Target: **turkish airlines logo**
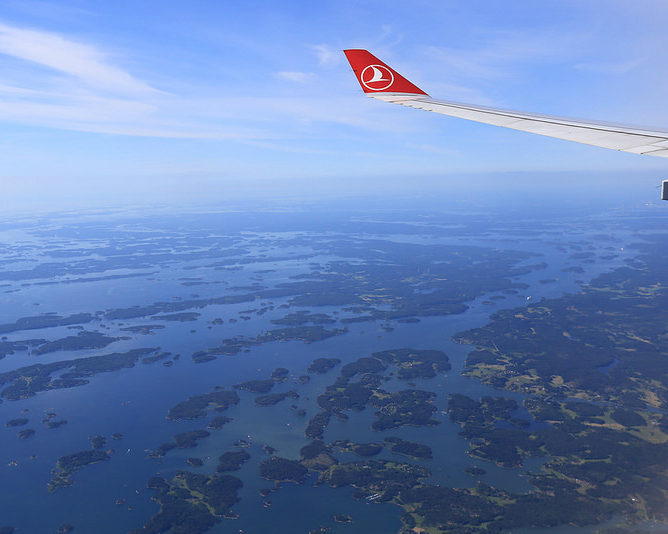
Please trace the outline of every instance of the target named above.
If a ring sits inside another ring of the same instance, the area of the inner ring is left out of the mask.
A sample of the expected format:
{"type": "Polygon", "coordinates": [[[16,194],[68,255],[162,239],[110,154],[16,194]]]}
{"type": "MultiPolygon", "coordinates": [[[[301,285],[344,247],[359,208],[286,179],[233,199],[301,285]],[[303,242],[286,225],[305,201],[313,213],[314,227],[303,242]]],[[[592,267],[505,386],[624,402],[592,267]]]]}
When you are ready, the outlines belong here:
{"type": "Polygon", "coordinates": [[[363,69],[360,78],[362,84],[368,89],[374,91],[381,91],[389,88],[394,83],[394,77],[391,71],[386,67],[382,65],[369,65],[363,69]]]}

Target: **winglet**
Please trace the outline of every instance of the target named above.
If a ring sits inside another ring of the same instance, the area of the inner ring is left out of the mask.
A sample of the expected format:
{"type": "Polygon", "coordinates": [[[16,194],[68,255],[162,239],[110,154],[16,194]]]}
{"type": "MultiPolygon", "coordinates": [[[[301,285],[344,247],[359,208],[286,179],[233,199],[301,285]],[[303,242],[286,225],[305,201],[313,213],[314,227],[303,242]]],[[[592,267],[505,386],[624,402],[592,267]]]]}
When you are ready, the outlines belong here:
{"type": "Polygon", "coordinates": [[[415,97],[428,95],[416,86],[366,50],[360,49],[349,49],[344,52],[365,94],[380,97],[384,94],[389,94],[415,97]]]}

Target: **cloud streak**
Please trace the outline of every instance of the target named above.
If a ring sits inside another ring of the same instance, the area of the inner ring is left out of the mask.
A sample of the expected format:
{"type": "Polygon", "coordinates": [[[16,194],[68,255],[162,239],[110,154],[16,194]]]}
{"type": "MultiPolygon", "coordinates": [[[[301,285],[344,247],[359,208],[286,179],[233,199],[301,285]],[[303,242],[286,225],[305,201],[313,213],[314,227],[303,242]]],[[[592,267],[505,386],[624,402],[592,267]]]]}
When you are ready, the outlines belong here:
{"type": "Polygon", "coordinates": [[[52,33],[14,27],[0,23],[0,53],[74,78],[84,85],[111,92],[133,94],[154,93],[155,89],[140,81],[121,69],[109,64],[106,57],[96,47],[70,40],[52,33]]]}
{"type": "MultiPolygon", "coordinates": [[[[159,90],[112,63],[106,53],[97,46],[49,32],[20,28],[0,23],[0,115],[4,121],[40,127],[97,133],[136,136],[199,139],[235,139],[243,141],[278,139],[303,134],[304,124],[327,123],[364,125],[364,121],[350,115],[351,105],[338,98],[330,101],[330,106],[323,107],[321,98],[315,99],[292,92],[286,95],[264,96],[248,96],[243,94],[243,88],[237,88],[227,96],[212,98],[200,96],[208,90],[203,86],[184,87],[176,83],[188,96],[159,90]],[[293,131],[286,129],[285,124],[295,125],[293,131]]],[[[273,77],[278,81],[305,85],[317,76],[315,72],[285,70],[274,73],[273,77]]],[[[333,50],[317,46],[320,61],[331,65],[333,50]]],[[[353,107],[361,107],[356,94],[351,92],[349,98],[356,101],[353,107]]],[[[163,85],[171,81],[162,74],[163,85]]],[[[223,86],[216,89],[224,94],[227,89],[223,86]]]]}

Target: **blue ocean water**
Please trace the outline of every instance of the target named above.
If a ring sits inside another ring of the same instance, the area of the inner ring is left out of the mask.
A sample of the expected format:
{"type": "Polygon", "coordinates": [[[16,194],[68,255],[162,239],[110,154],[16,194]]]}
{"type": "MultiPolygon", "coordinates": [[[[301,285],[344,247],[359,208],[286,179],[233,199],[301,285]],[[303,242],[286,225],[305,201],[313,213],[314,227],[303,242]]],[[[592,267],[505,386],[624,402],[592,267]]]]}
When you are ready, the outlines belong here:
{"type": "MultiPolygon", "coordinates": [[[[63,523],[73,523],[77,532],[117,533],[140,527],[158,510],[145,483],[157,474],[170,478],[178,468],[212,474],[220,454],[231,449],[238,439],[251,439],[251,459],[237,474],[244,482],[236,520],[224,520],[210,532],[305,532],[325,525],[335,533],[397,532],[400,507],[352,500],[350,488],[314,487],[314,477],[299,485],[288,483],[271,496],[268,508],[258,491],[274,484],[259,478],[257,465],[266,458],[262,445],[271,445],[279,456],[297,459],[300,448],[311,441],[303,435],[308,419],[317,412],[316,397],[336,378],[338,370],[312,377],[305,385],[297,380],[318,357],[338,357],[345,363],[381,350],[403,347],[434,348],[448,353],[453,367],[448,373],[429,380],[416,380],[416,387],[437,393],[437,427],[406,427],[381,433],[371,431],[372,410],[351,413],[348,421],[332,420],[325,433],[325,440],[378,441],[390,435],[430,445],[435,459],[418,462],[432,470],[431,483],[472,488],[477,481],[464,473],[466,466],[484,467],[483,482],[520,493],[531,489],[523,473],[540,468],[540,460],[527,461],[522,469],[507,470],[467,456],[468,444],[445,414],[448,394],[523,396],[494,390],[460,374],[470,347],[452,342],[451,335],[485,324],[493,312],[576,291],[595,276],[631,261],[636,253],[628,245],[642,238],[638,226],[614,215],[578,221],[571,213],[552,219],[502,220],[491,226],[489,218],[460,218],[460,229],[450,221],[424,223],[421,213],[390,214],[382,212],[341,214],[337,225],[319,228],[302,220],[286,222],[276,215],[254,214],[252,225],[228,215],[213,235],[210,219],[190,215],[186,218],[92,220],[86,224],[53,221],[48,230],[29,221],[0,233],[4,272],[28,270],[45,263],[90,262],[88,272],[0,280],[0,324],[49,312],[63,315],[242,293],[234,287],[273,287],[316,269],[349,259],[326,253],[312,243],[333,240],[370,241],[380,239],[394,242],[525,251],[536,255],[517,264],[542,266],[512,279],[523,288],[515,295],[492,291],[467,303],[469,309],[462,314],[423,318],[417,323],[393,323],[391,332],[374,322],[348,324],[349,333],[309,344],[298,341],[266,343],[236,355],[201,364],[191,362],[191,353],[218,345],[222,339],[238,336],[251,337],[275,327],[269,321],[298,310],[347,316],[343,306],[280,309],[290,297],[197,308],[198,320],[182,322],[145,318],[109,321],[99,317],[81,327],[114,336],[128,336],[103,349],[53,352],[38,357],[23,350],[0,359],[0,373],[28,365],[154,346],[182,357],[168,367],[158,363],[94,375],[86,386],[42,392],[31,398],[0,403],[0,422],[25,416],[37,434],[26,440],[17,439],[18,428],[0,427],[0,474],[6,489],[0,502],[0,524],[14,525],[21,532],[53,532],[63,523]],[[273,393],[296,389],[301,397],[266,408],[254,406],[252,393],[240,391],[241,402],[224,413],[234,420],[191,449],[171,451],[162,459],[147,458],[147,453],[182,431],[204,428],[209,418],[177,422],[166,420],[167,409],[186,398],[248,380],[268,378],[276,367],[289,368],[290,379],[274,388],[273,393]],[[109,439],[106,447],[115,449],[110,461],[85,467],[74,475],[75,485],[49,494],[46,487],[59,456],[91,448],[91,436],[122,433],[122,440],[109,439]],[[96,272],[95,261],[113,256],[114,250],[130,252],[131,268],[115,261],[114,268],[96,272]],[[216,234],[232,240],[228,244],[243,250],[241,262],[230,262],[217,244],[216,234]],[[126,333],[122,328],[151,324],[166,326],[148,335],[126,333]],[[41,422],[50,411],[68,423],[50,430],[41,422]],[[138,277],[79,281],[73,279],[140,273],[138,277]],[[333,514],[349,514],[355,521],[346,525],[333,522],[333,514]],[[189,468],[185,459],[194,456],[205,460],[202,468],[189,468]],[[249,311],[267,305],[274,308],[261,315],[249,311]],[[307,411],[306,418],[298,418],[292,404],[307,411]],[[220,317],[224,324],[211,324],[220,317]]],[[[65,326],[7,333],[8,341],[42,338],[52,341],[78,332],[65,326]]],[[[384,385],[387,390],[406,387],[396,379],[384,385]]],[[[384,450],[380,458],[409,461],[384,450]]],[[[571,526],[549,532],[572,532],[571,526]]]]}

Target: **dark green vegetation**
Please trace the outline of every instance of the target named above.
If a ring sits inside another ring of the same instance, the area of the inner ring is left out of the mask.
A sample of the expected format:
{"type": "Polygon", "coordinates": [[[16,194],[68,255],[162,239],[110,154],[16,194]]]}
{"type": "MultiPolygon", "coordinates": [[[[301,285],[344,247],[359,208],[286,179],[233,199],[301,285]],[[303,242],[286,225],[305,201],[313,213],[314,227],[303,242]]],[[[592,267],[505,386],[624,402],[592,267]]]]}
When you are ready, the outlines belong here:
{"type": "Polygon", "coordinates": [[[67,455],[60,457],[53,472],[54,477],[49,481],[48,486],[49,491],[53,492],[59,488],[68,487],[75,483],[70,477],[83,467],[96,463],[109,460],[111,456],[109,452],[94,449],[94,450],[83,451],[67,455]]]}
{"type": "Polygon", "coordinates": [[[398,366],[398,378],[405,380],[413,380],[419,378],[433,378],[439,372],[448,372],[451,368],[448,358],[443,352],[435,350],[418,350],[406,348],[375,353],[373,357],[387,364],[398,366]]]}
{"type": "Polygon", "coordinates": [[[226,416],[222,416],[217,416],[211,419],[211,420],[207,426],[208,429],[213,429],[217,430],[221,429],[224,425],[233,420],[226,416]]]}
{"type": "Polygon", "coordinates": [[[194,312],[183,312],[179,313],[170,314],[151,316],[150,319],[153,320],[174,321],[183,322],[196,321],[201,314],[194,312]]]}
{"type": "Polygon", "coordinates": [[[313,314],[307,311],[298,311],[287,315],[280,319],[276,319],[269,321],[274,324],[289,326],[302,326],[310,323],[311,324],[319,325],[324,324],[330,324],[337,321],[328,315],[317,313],[313,314]]]}
{"type": "Polygon", "coordinates": [[[5,424],[6,427],[14,427],[23,426],[27,424],[29,420],[26,418],[15,418],[17,419],[8,420],[5,424]]]}
{"type": "MultiPolygon", "coordinates": [[[[207,409],[212,409],[217,413],[225,410],[230,406],[238,403],[240,399],[237,393],[233,391],[220,390],[205,394],[191,397],[187,400],[179,403],[172,407],[168,412],[167,418],[175,421],[181,419],[195,419],[207,415],[207,409]]],[[[227,420],[219,420],[224,424],[227,420]]]]}
{"type": "Polygon", "coordinates": [[[107,336],[97,331],[81,331],[75,336],[70,336],[50,342],[41,345],[32,351],[34,355],[40,355],[61,350],[74,351],[74,350],[95,349],[103,348],[123,338],[107,336]]]}
{"type": "Polygon", "coordinates": [[[284,381],[288,379],[289,371],[287,368],[280,367],[275,369],[274,370],[271,375],[271,379],[278,381],[284,381]]]}
{"type": "Polygon", "coordinates": [[[332,329],[328,330],[321,326],[296,326],[285,328],[271,330],[257,336],[248,338],[241,337],[226,339],[222,341],[220,346],[198,351],[192,354],[192,359],[197,363],[202,363],[213,360],[219,355],[223,355],[232,356],[252,347],[261,345],[265,343],[280,341],[281,342],[296,340],[308,343],[324,340],[330,337],[345,334],[348,329],[332,329]]]}
{"type": "Polygon", "coordinates": [[[427,468],[404,463],[400,463],[383,460],[366,460],[364,461],[335,464],[321,475],[321,480],[334,487],[353,486],[367,491],[381,494],[377,502],[384,502],[392,500],[402,491],[413,487],[431,474],[427,468]]]}
{"type": "Polygon", "coordinates": [[[98,373],[115,371],[124,368],[133,367],[140,357],[157,349],[151,348],[137,349],[126,352],[55,362],[47,364],[36,364],[0,374],[0,384],[11,382],[13,383],[0,392],[0,396],[10,400],[16,400],[33,396],[39,392],[48,390],[73,387],[88,384],[87,378],[98,373]],[[68,371],[60,374],[59,378],[51,380],[51,374],[68,369],[68,371]]]}
{"type": "Polygon", "coordinates": [[[522,457],[526,455],[542,455],[539,449],[542,443],[538,441],[527,432],[516,428],[497,427],[498,421],[511,421],[511,412],[518,408],[517,402],[512,399],[485,397],[477,401],[460,394],[451,394],[449,401],[448,410],[451,421],[462,424],[463,431],[459,434],[468,439],[476,439],[470,452],[474,456],[493,461],[504,467],[518,467],[522,465],[522,457]]]}
{"type": "Polygon", "coordinates": [[[231,514],[231,507],[239,501],[238,492],[242,485],[241,479],[228,475],[220,475],[210,476],[195,474],[185,471],[178,471],[170,483],[161,477],[153,477],[147,485],[158,493],[152,498],[160,504],[160,510],[141,529],[133,530],[129,534],[151,534],[176,533],[202,534],[218,523],[221,517],[231,514]]]}
{"type": "Polygon", "coordinates": [[[253,380],[237,384],[233,388],[242,390],[249,391],[253,393],[267,393],[275,386],[275,381],[271,379],[267,379],[265,380],[253,380]]]}
{"type": "Polygon", "coordinates": [[[283,401],[287,398],[298,399],[300,395],[294,390],[287,391],[289,392],[271,394],[255,398],[255,404],[259,406],[265,406],[263,407],[273,406],[279,402],[283,401]]]}
{"type": "Polygon", "coordinates": [[[324,393],[317,398],[318,405],[322,411],[311,419],[306,430],[307,437],[315,438],[321,436],[332,415],[343,419],[347,410],[361,411],[368,405],[375,409],[376,420],[371,427],[375,430],[382,431],[407,425],[418,426],[433,426],[439,423],[430,416],[437,410],[432,401],[435,394],[426,391],[411,389],[389,392],[381,388],[383,381],[388,379],[382,375],[392,366],[398,369],[398,377],[402,379],[420,377],[434,376],[436,372],[450,369],[447,356],[439,351],[408,349],[398,349],[375,353],[370,357],[363,357],[342,367],[341,374],[334,384],[327,387],[324,393]]]}
{"type": "Polygon", "coordinates": [[[660,275],[668,266],[668,260],[658,252],[663,246],[638,245],[645,252],[635,264],[601,275],[580,293],[532,305],[522,310],[504,310],[493,316],[493,321],[485,327],[459,334],[458,341],[474,343],[479,349],[468,358],[467,373],[497,387],[546,395],[577,396],[587,400],[605,400],[633,408],[641,408],[647,404],[657,407],[668,404],[668,360],[664,340],[666,331],[656,322],[668,305],[668,291],[660,275]],[[598,369],[616,363],[606,373],[598,369]]]}
{"type": "Polygon", "coordinates": [[[16,342],[6,341],[0,341],[0,359],[4,358],[5,356],[13,354],[18,351],[27,351],[31,347],[41,345],[47,341],[43,339],[30,339],[32,340],[14,341],[16,342]]]}
{"type": "Polygon", "coordinates": [[[307,371],[313,373],[323,374],[327,372],[335,367],[342,362],[337,358],[318,358],[312,362],[312,364],[308,367],[307,371]]]}
{"type": "Polygon", "coordinates": [[[105,436],[99,435],[98,436],[92,437],[91,440],[91,445],[93,449],[102,449],[107,443],[107,439],[105,436]]]}
{"type": "Polygon", "coordinates": [[[167,358],[173,354],[170,352],[160,352],[156,351],[155,355],[145,357],[141,359],[142,364],[152,364],[167,358]]]}
{"type": "Polygon", "coordinates": [[[379,443],[363,443],[361,444],[351,443],[347,440],[333,442],[333,446],[339,449],[351,452],[361,457],[370,457],[379,454],[384,448],[383,444],[379,443]]]}
{"type": "Polygon", "coordinates": [[[308,469],[298,460],[291,460],[275,456],[273,456],[262,462],[259,467],[261,477],[270,480],[281,482],[288,481],[298,483],[304,482],[308,473],[308,469]]]}
{"type": "MultiPolygon", "coordinates": [[[[56,314],[49,314],[33,317],[25,317],[19,319],[13,323],[0,325],[0,333],[3,334],[18,331],[40,329],[59,326],[63,326],[84,324],[93,320],[95,316],[88,313],[81,313],[65,317],[60,316],[56,314]]],[[[29,343],[25,341],[21,343],[29,343]]]]}
{"type": "Polygon", "coordinates": [[[197,446],[197,441],[207,437],[211,434],[205,430],[194,430],[176,434],[173,438],[172,442],[162,444],[158,448],[151,456],[154,457],[161,457],[171,450],[176,448],[181,449],[193,448],[197,446]]]}
{"type": "Polygon", "coordinates": [[[332,415],[342,418],[346,410],[362,410],[368,405],[375,409],[376,420],[373,424],[373,429],[380,431],[407,425],[420,426],[432,426],[439,423],[430,416],[437,410],[432,401],[434,393],[413,389],[389,392],[380,387],[384,379],[382,375],[390,365],[398,368],[400,377],[431,374],[437,370],[449,369],[450,365],[446,355],[438,351],[423,351],[411,349],[399,349],[375,353],[369,358],[364,357],[341,367],[341,376],[318,397],[318,406],[323,410],[312,418],[306,430],[306,435],[311,438],[321,436],[332,415]],[[416,373],[402,372],[413,367],[417,369],[416,373]]]}
{"type": "Polygon", "coordinates": [[[21,439],[26,439],[30,438],[35,435],[36,431],[33,429],[23,429],[17,433],[17,436],[21,439]]]}
{"type": "Polygon", "coordinates": [[[219,473],[239,470],[244,463],[250,458],[250,454],[244,450],[238,450],[240,451],[235,451],[223,453],[219,458],[219,462],[216,471],[219,473]]]}
{"type": "Polygon", "coordinates": [[[512,288],[512,282],[503,276],[514,276],[531,271],[533,267],[513,267],[519,260],[529,258],[530,254],[469,247],[429,246],[370,239],[358,242],[342,239],[319,243],[315,246],[323,252],[346,258],[365,258],[362,264],[347,261],[331,262],[329,270],[294,277],[297,281],[278,285],[279,289],[263,292],[268,298],[283,291],[296,295],[289,303],[296,306],[343,306],[348,305],[364,307],[371,318],[386,320],[462,313],[466,308],[465,303],[488,291],[512,288]],[[424,270],[424,265],[429,265],[429,270],[424,270]],[[378,306],[390,307],[381,310],[378,306]]]}
{"type": "Polygon", "coordinates": [[[407,441],[397,437],[387,437],[383,440],[389,444],[391,451],[395,453],[400,454],[417,459],[430,459],[434,456],[432,450],[428,445],[407,441]]]}
{"type": "Polygon", "coordinates": [[[128,332],[141,334],[145,335],[153,333],[152,331],[155,330],[163,329],[166,327],[163,325],[140,325],[136,326],[133,326],[121,328],[121,331],[126,331],[128,332]]]}
{"type": "Polygon", "coordinates": [[[51,429],[59,428],[60,427],[68,423],[68,421],[66,420],[60,420],[58,421],[50,421],[46,423],[45,424],[46,428],[51,429]]]}
{"type": "Polygon", "coordinates": [[[667,520],[668,484],[668,417],[649,408],[665,409],[668,401],[668,358],[662,312],[668,305],[668,286],[661,281],[668,265],[662,246],[640,245],[643,254],[632,265],[600,276],[580,293],[534,304],[523,309],[498,312],[488,326],[459,334],[457,339],[478,345],[467,361],[466,373],[496,387],[534,394],[523,403],[537,424],[512,418],[518,404],[512,399],[484,397],[478,401],[462,395],[452,395],[449,402],[450,419],[462,425],[462,435],[471,441],[471,454],[508,467],[521,465],[526,456],[548,457],[541,471],[529,478],[536,491],[527,495],[516,495],[480,485],[474,491],[424,486],[401,494],[399,501],[413,517],[405,521],[444,532],[499,532],[522,527],[596,524],[616,514],[627,514],[627,520],[667,520]]]}

